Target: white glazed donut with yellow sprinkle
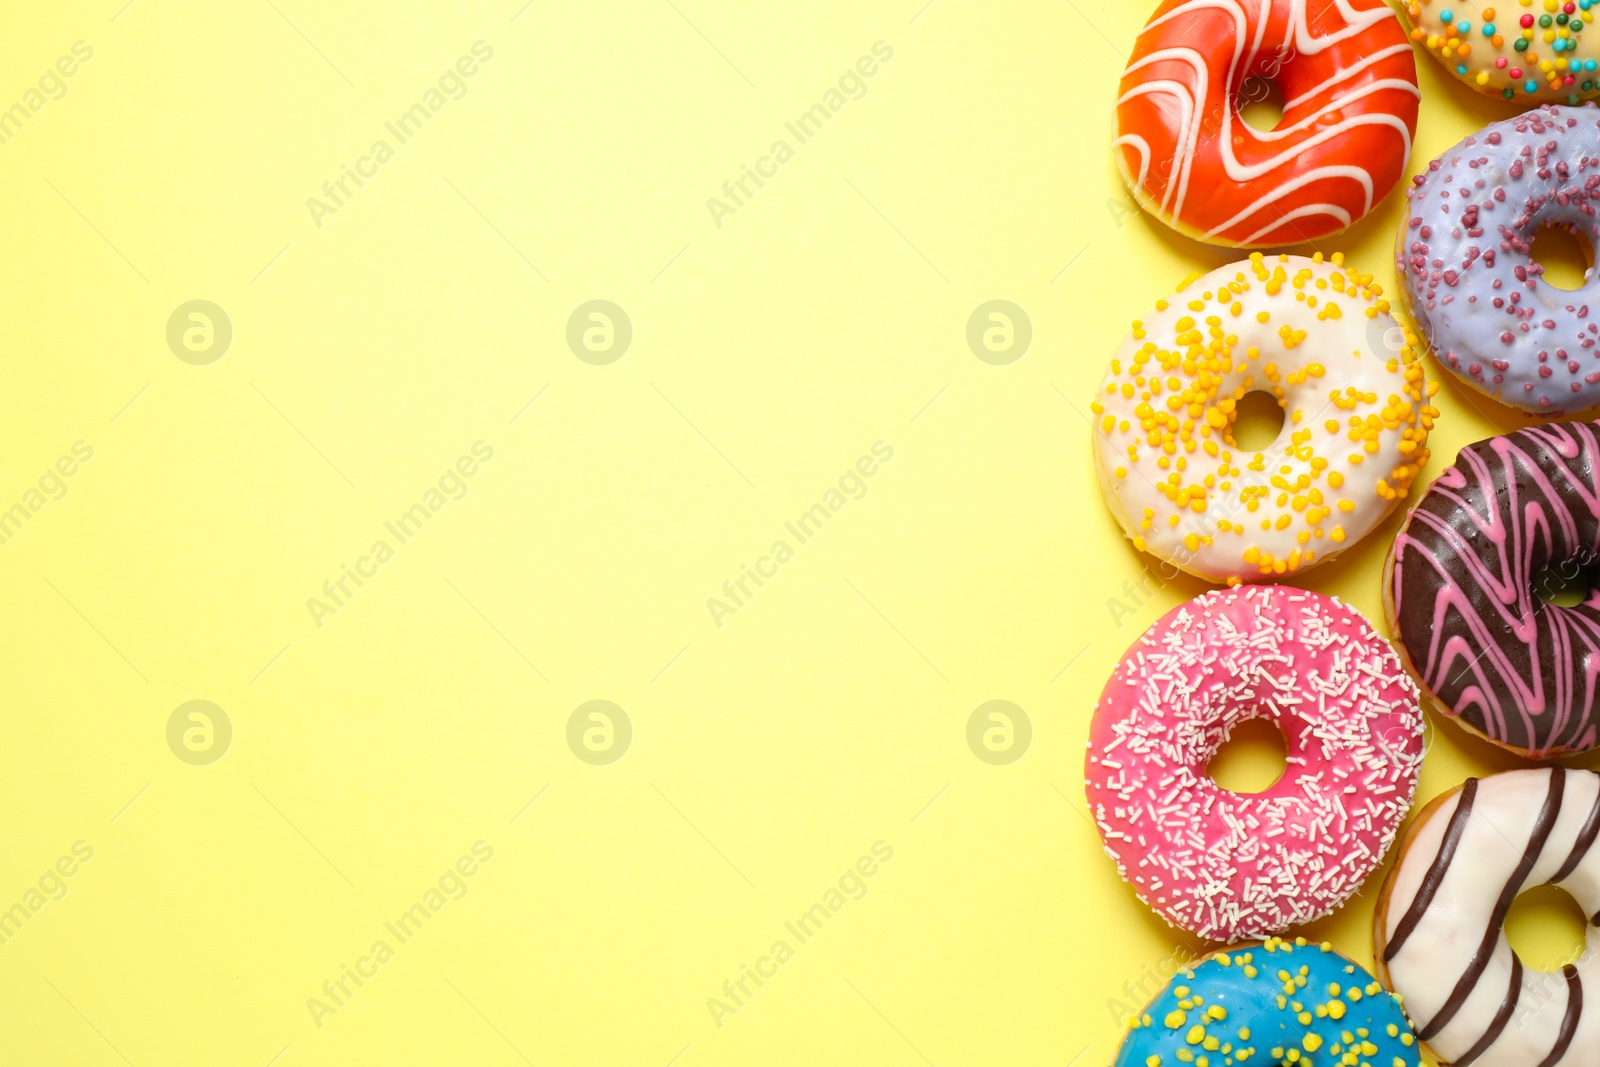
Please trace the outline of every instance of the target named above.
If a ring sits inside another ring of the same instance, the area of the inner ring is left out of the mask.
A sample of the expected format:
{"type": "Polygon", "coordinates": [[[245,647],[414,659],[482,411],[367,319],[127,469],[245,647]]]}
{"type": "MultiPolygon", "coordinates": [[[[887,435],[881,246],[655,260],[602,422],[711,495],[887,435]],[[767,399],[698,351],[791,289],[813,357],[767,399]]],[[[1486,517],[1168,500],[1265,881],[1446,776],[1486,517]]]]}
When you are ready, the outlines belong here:
{"type": "Polygon", "coordinates": [[[1093,450],[1110,510],[1135,546],[1207,581],[1234,583],[1272,580],[1331,558],[1372,530],[1404,498],[1428,459],[1427,436],[1439,411],[1429,403],[1438,385],[1424,380],[1421,344],[1397,325],[1374,277],[1346,267],[1342,258],[1259,255],[1186,281],[1147,318],[1134,324],[1093,402],[1093,450]],[[1260,452],[1239,449],[1232,433],[1240,400],[1256,390],[1271,394],[1285,413],[1279,438],[1260,452]]]}

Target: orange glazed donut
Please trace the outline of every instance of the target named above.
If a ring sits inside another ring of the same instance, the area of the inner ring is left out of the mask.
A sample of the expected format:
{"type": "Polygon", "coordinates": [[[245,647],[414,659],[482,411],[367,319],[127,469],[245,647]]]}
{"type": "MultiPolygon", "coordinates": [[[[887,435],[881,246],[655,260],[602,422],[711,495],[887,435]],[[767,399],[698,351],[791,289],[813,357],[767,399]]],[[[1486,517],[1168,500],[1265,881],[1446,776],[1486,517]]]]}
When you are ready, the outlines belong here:
{"type": "Polygon", "coordinates": [[[1113,146],[1121,173],[1139,203],[1173,228],[1200,241],[1244,248],[1281,246],[1313,241],[1344,229],[1368,213],[1404,175],[1421,100],[1407,32],[1383,0],[1164,0],[1140,34],[1120,85],[1113,146]],[[1263,132],[1247,124],[1238,113],[1241,90],[1250,78],[1272,83],[1283,95],[1283,117],[1275,129],[1263,132]]]}

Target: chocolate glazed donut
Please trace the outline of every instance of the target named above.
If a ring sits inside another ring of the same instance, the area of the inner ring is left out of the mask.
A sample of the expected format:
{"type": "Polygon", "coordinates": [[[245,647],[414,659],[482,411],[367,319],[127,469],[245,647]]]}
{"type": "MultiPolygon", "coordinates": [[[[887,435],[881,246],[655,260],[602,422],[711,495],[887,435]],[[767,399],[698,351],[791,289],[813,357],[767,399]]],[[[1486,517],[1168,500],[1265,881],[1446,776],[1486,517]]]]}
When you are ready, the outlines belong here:
{"type": "Polygon", "coordinates": [[[1384,611],[1405,663],[1435,706],[1496,744],[1534,759],[1588,751],[1600,744],[1600,591],[1592,591],[1582,604],[1565,608],[1541,600],[1533,584],[1550,567],[1571,574],[1600,560],[1600,422],[1527,428],[1467,446],[1418,501],[1400,534],[1384,570],[1384,611]]]}

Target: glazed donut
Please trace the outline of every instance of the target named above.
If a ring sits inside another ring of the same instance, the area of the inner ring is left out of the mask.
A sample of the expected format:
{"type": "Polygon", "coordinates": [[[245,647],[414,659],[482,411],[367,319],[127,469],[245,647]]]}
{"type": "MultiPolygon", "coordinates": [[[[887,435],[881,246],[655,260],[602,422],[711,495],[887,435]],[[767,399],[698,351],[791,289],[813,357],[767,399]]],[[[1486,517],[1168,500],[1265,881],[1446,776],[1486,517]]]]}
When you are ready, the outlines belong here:
{"type": "Polygon", "coordinates": [[[1424,380],[1420,351],[1407,345],[1391,356],[1387,340],[1398,331],[1373,277],[1344,267],[1342,259],[1256,255],[1179,286],[1177,300],[1157,302],[1155,314],[1134,323],[1092,405],[1094,452],[1103,491],[1112,511],[1133,545],[1208,581],[1232,583],[1275,578],[1329,558],[1373,529],[1405,495],[1429,455],[1425,442],[1438,412],[1427,401],[1435,387],[1424,380]],[[1239,400],[1252,391],[1270,391],[1287,415],[1278,439],[1259,453],[1239,450],[1232,434],[1239,400]]]}
{"type": "Polygon", "coordinates": [[[1419,1037],[1442,1062],[1461,1067],[1588,1067],[1600,1061],[1600,1013],[1592,1009],[1600,982],[1600,957],[1591,951],[1557,975],[1524,968],[1502,930],[1509,907],[1523,888],[1555,883],[1567,889],[1590,915],[1600,911],[1600,850],[1591,849],[1600,828],[1600,775],[1555,767],[1504,772],[1468,782],[1429,803],[1409,830],[1374,914],[1379,975],[1401,998],[1419,1037]]]}
{"type": "Polygon", "coordinates": [[[1368,213],[1403,176],[1416,126],[1419,101],[1414,59],[1402,25],[1382,0],[1164,0],[1139,35],[1120,84],[1113,147],[1122,176],[1138,202],[1170,226],[1201,241],[1240,247],[1268,247],[1309,242],[1340,231],[1368,213]],[[1283,118],[1271,132],[1253,128],[1239,116],[1240,92],[1249,78],[1275,83],[1284,98],[1283,118]]]}
{"type": "Polygon", "coordinates": [[[1398,1002],[1366,971],[1327,944],[1311,945],[1302,937],[1290,942],[1273,938],[1260,945],[1245,945],[1212,954],[1179,972],[1130,1024],[1112,1067],[1182,1067],[1186,1064],[1232,1067],[1236,1064],[1365,1065],[1372,1067],[1418,1067],[1418,1044],[1398,1002]]]}
{"type": "Polygon", "coordinates": [[[1209,592],[1170,611],[1131,647],[1107,682],[1092,719],[1086,766],[1086,794],[1107,851],[1139,897],[1172,925],[1216,942],[1259,937],[1327,915],[1345,901],[1380,863],[1411,803],[1422,758],[1423,723],[1415,688],[1390,648],[1358,613],[1330,596],[1283,586],[1251,586],[1209,592]],[[1265,717],[1286,737],[1287,769],[1278,783],[1251,796],[1225,790],[1207,775],[1207,766],[1235,725],[1265,717]]]}
{"type": "Polygon", "coordinates": [[[1594,750],[1600,718],[1600,595],[1572,607],[1556,606],[1535,595],[1534,583],[1549,567],[1585,568],[1600,560],[1600,424],[1577,423],[1529,428],[1467,446],[1419,499],[1391,550],[1383,585],[1385,616],[1407,666],[1435,707],[1494,743],[1534,759],[1594,750]]]}
{"type": "Polygon", "coordinates": [[[1596,18],[1589,13],[1593,1],[1559,3],[1548,0],[1538,5],[1512,0],[1479,10],[1477,3],[1452,0],[1411,0],[1405,7],[1413,26],[1411,36],[1460,80],[1483,93],[1532,102],[1564,102],[1573,105],[1596,90],[1600,36],[1581,32],[1596,18]]]}
{"type": "Polygon", "coordinates": [[[1506,404],[1534,414],[1552,416],[1600,405],[1600,278],[1591,270],[1581,290],[1560,290],[1543,281],[1543,268],[1530,257],[1531,242],[1544,225],[1567,228],[1593,247],[1600,230],[1600,111],[1591,104],[1578,108],[1551,105],[1488,126],[1434,160],[1408,191],[1409,207],[1396,250],[1404,303],[1443,365],[1469,385],[1506,404]]]}

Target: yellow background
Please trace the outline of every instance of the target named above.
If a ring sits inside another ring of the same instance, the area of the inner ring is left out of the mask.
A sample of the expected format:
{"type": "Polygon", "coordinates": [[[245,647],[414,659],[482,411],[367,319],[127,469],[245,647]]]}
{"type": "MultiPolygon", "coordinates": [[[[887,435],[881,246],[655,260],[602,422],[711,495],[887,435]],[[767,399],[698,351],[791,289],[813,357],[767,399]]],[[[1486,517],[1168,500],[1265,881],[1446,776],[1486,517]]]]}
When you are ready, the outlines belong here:
{"type": "MultiPolygon", "coordinates": [[[[12,906],[79,840],[94,854],[0,949],[0,1062],[60,1064],[1104,1064],[1120,1038],[1112,1000],[1185,947],[1118,879],[1083,808],[1081,766],[1088,714],[1105,676],[1134,636],[1201,585],[1170,583],[1118,628],[1106,604],[1144,571],[1100,502],[1081,413],[1127,325],[1186,274],[1237,258],[1178,238],[1130,206],[1106,148],[1115,83],[1148,5],[1099,0],[993,5],[956,0],[770,5],[684,0],[312,4],[304,0],[106,0],[13,7],[0,40],[0,108],[17,101],[80,39],[95,53],[0,151],[1,507],[10,507],[80,439],[95,455],[0,551],[0,660],[7,706],[0,752],[0,909],[12,906]],[[453,100],[319,228],[306,205],[480,39],[495,51],[453,100]],[[321,627],[306,605],[480,439],[495,457],[321,627]],[[894,458],[720,628],[706,606],[880,440],[894,458]],[[307,1006],[479,840],[494,857],[333,1015],[307,1006]],[[1023,359],[994,367],[967,348],[967,317],[991,298],[1024,307],[1035,332],[1023,359]],[[235,335],[221,360],[195,367],[167,348],[168,316],[194,298],[222,306],[235,335]],[[965,741],[972,710],[1000,698],[1026,709],[1032,746],[1010,766],[981,763],[965,741]],[[634,336],[621,360],[596,367],[568,350],[567,318],[593,298],[625,308],[634,336]],[[192,767],[167,747],[168,717],[195,698],[221,706],[234,734],[220,761],[192,767]],[[632,746],[609,766],[582,762],[566,742],[573,709],[599,698],[626,710],[632,746]],[[880,840],[894,854],[808,944],[784,930],[880,840]],[[894,53],[805,145],[784,130],[880,40],[894,53]],[[794,156],[720,227],[706,203],[782,137],[794,156]],[[734,1013],[715,1020],[707,1002],[785,938],[796,953],[734,1013]]],[[[1420,56],[1425,101],[1412,170],[1507,108],[1472,95],[1420,56]]],[[[1399,516],[1304,583],[1378,614],[1377,568],[1399,516]]],[[[1459,446],[1519,421],[1447,382],[1430,477],[1459,446]]],[[[1510,760],[1438,727],[1418,800],[1510,760]]],[[[1398,196],[1326,248],[1389,280],[1398,196]]],[[[1371,892],[1310,932],[1370,960],[1371,892]]]]}

